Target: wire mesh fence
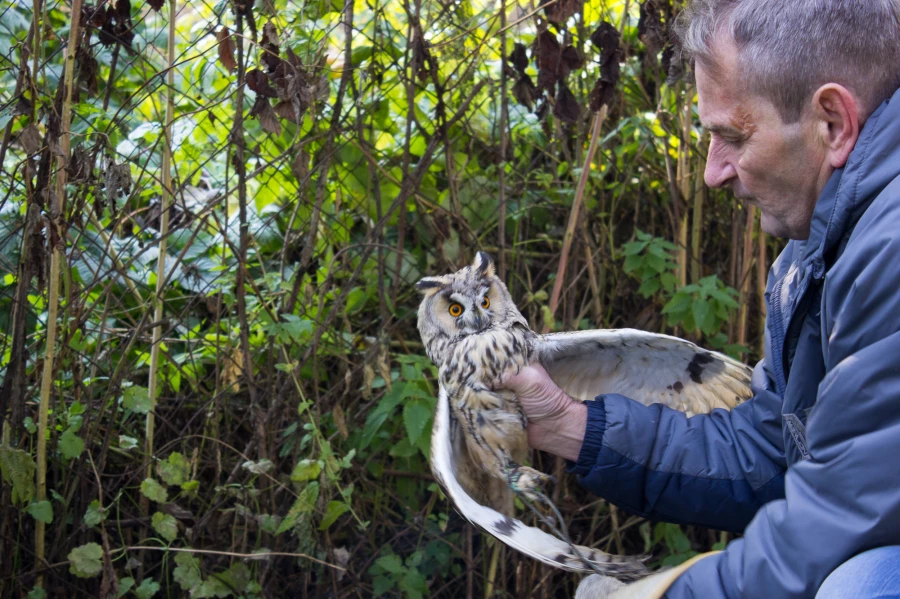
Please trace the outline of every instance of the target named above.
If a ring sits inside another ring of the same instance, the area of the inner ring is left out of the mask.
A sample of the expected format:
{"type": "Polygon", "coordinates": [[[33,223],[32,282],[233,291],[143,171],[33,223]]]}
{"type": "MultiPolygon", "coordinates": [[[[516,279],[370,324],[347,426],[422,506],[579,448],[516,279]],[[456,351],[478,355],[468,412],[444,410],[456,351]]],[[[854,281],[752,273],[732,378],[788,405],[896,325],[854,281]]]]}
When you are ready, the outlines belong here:
{"type": "MultiPolygon", "coordinates": [[[[753,211],[703,187],[704,140],[696,122],[690,78],[671,42],[670,28],[679,3],[661,0],[387,2],[378,0],[107,2],[3,2],[0,6],[0,322],[0,415],[4,419],[0,451],[0,591],[5,596],[189,593],[193,596],[571,595],[576,579],[520,558],[471,530],[442,498],[426,467],[436,375],[415,332],[416,280],[466,265],[476,249],[488,250],[535,330],[631,326],[680,334],[749,359],[758,353],[760,288],[774,243],[756,230],[753,211]],[[597,153],[587,151],[595,123],[597,153]]],[[[648,523],[622,513],[560,478],[553,493],[579,542],[623,552],[650,552],[672,563],[719,540],[712,532],[648,523]]],[[[563,463],[536,454],[544,469],[562,473],[563,463]]]]}

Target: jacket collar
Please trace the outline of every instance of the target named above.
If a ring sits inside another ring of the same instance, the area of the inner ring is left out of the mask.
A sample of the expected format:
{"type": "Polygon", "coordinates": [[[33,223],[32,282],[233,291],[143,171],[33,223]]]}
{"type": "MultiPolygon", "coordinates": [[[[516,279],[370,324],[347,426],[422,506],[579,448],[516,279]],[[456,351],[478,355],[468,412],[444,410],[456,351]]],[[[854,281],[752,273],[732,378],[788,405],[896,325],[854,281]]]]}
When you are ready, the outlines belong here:
{"type": "Polygon", "coordinates": [[[808,240],[801,242],[803,249],[795,255],[801,255],[803,264],[811,264],[814,277],[819,278],[824,275],[826,261],[830,262],[844,237],[848,234],[876,196],[900,173],[900,89],[894,95],[879,106],[866,121],[859,138],[844,167],[835,171],[829,179],[815,206],[808,240]]]}

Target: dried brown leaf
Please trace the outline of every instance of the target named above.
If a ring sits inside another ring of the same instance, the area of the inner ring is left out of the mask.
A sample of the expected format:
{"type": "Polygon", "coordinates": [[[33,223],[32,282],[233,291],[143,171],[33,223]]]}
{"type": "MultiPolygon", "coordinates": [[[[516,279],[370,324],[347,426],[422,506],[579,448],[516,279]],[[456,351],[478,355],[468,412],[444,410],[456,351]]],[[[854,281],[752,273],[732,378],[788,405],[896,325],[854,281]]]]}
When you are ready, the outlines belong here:
{"type": "Polygon", "coordinates": [[[279,39],[277,30],[272,21],[267,21],[264,25],[262,30],[263,36],[262,43],[269,43],[277,49],[279,46],[279,39]]]}
{"type": "Polygon", "coordinates": [[[557,93],[553,113],[557,118],[566,123],[575,123],[578,119],[581,113],[581,108],[577,100],[573,94],[564,83],[560,83],[557,93]]]}
{"type": "Polygon", "coordinates": [[[27,154],[35,154],[41,149],[42,145],[41,135],[36,125],[33,122],[23,129],[19,134],[18,141],[27,154]]]}
{"type": "Polygon", "coordinates": [[[583,9],[584,0],[557,0],[557,2],[551,4],[545,8],[545,13],[548,21],[557,24],[561,24],[583,9]]]}
{"type": "Polygon", "coordinates": [[[515,83],[512,90],[513,95],[517,102],[531,110],[535,100],[538,96],[538,91],[530,76],[523,74],[515,83]]]}
{"type": "Polygon", "coordinates": [[[645,44],[649,53],[655,55],[665,46],[666,34],[665,29],[663,25],[659,7],[656,0],[646,0],[641,4],[640,11],[640,16],[638,24],[638,36],[645,44]]]}
{"type": "Polygon", "coordinates": [[[131,7],[130,0],[117,0],[115,5],[116,11],[118,18],[118,22],[122,23],[126,23],[130,22],[131,18],[131,7]]]}
{"type": "Polygon", "coordinates": [[[224,68],[232,72],[237,69],[237,64],[235,60],[235,44],[229,31],[226,27],[222,27],[216,35],[218,42],[218,53],[219,59],[224,68]]]}
{"type": "Polygon", "coordinates": [[[525,71],[528,65],[528,59],[525,46],[520,43],[516,43],[513,51],[508,58],[509,63],[521,74],[525,71]]]}
{"type": "Polygon", "coordinates": [[[274,110],[279,117],[284,118],[296,123],[299,123],[302,112],[298,112],[291,100],[284,100],[275,105],[274,110]]]}
{"type": "Polygon", "coordinates": [[[620,40],[619,31],[610,23],[604,20],[591,35],[590,40],[601,52],[601,62],[605,62],[605,58],[607,58],[618,51],[620,40]]]}
{"type": "Polygon", "coordinates": [[[281,124],[276,114],[268,100],[262,96],[257,96],[256,100],[249,114],[252,117],[257,117],[263,129],[268,132],[276,135],[280,135],[282,131],[281,124]]]}
{"type": "Polygon", "coordinates": [[[535,39],[533,47],[533,54],[538,70],[538,77],[537,86],[539,90],[552,90],[557,83],[565,78],[569,72],[569,68],[562,60],[562,49],[555,35],[544,29],[535,39]]]}
{"type": "Polygon", "coordinates": [[[582,68],[585,64],[585,58],[579,50],[570,44],[564,48],[562,52],[562,59],[568,67],[571,70],[582,68]]]}
{"type": "Polygon", "coordinates": [[[158,12],[164,7],[165,0],[147,0],[147,5],[149,5],[154,11],[158,12]]]}
{"type": "Polygon", "coordinates": [[[253,69],[246,74],[246,82],[250,89],[258,95],[267,98],[273,98],[277,96],[277,92],[269,83],[268,76],[259,69],[253,69]]]}

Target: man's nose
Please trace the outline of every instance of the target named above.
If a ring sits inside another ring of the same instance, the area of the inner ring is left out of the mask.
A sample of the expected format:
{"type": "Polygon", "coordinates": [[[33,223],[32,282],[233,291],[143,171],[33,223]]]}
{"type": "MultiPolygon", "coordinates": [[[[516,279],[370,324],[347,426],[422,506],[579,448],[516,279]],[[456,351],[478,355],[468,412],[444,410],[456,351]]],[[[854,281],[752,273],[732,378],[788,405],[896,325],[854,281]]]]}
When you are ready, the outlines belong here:
{"type": "Polygon", "coordinates": [[[710,141],[707,161],[705,171],[705,181],[708,187],[713,188],[724,187],[731,179],[735,178],[737,174],[732,161],[725,148],[723,148],[720,142],[713,137],[710,141]]]}

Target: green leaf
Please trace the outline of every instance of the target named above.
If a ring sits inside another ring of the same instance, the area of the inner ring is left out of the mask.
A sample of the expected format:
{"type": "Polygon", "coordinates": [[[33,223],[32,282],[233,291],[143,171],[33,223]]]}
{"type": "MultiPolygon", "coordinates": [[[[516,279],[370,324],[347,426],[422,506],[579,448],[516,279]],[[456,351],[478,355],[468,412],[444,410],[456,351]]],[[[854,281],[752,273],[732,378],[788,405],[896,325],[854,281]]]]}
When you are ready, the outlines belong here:
{"type": "Polygon", "coordinates": [[[129,450],[134,448],[137,446],[138,442],[136,438],[125,435],[119,435],[119,447],[124,450],[129,450]]]}
{"type": "Polygon", "coordinates": [[[694,298],[690,295],[679,292],[663,307],[662,314],[677,313],[683,312],[689,308],[694,298]]]}
{"type": "Polygon", "coordinates": [[[191,591],[201,583],[202,579],[201,573],[199,567],[200,561],[189,553],[179,552],[175,557],[176,568],[172,572],[173,579],[186,591],[191,591]]]}
{"type": "Polygon", "coordinates": [[[694,300],[692,307],[692,313],[696,324],[698,328],[702,328],[702,323],[704,323],[710,311],[710,305],[706,300],[694,300]]]}
{"type": "Polygon", "coordinates": [[[396,584],[393,578],[382,576],[375,576],[373,579],[373,594],[377,597],[394,588],[396,584]]]}
{"type": "Polygon", "coordinates": [[[152,579],[146,577],[134,591],[138,599],[152,599],[160,589],[160,585],[152,579]]]}
{"type": "Polygon", "coordinates": [[[190,472],[191,468],[190,463],[180,452],[172,452],[165,461],[157,462],[157,471],[162,479],[166,484],[176,486],[181,485],[190,478],[190,472]]]}
{"type": "Polygon", "coordinates": [[[126,594],[133,588],[135,583],[134,578],[130,577],[125,577],[118,580],[118,585],[119,589],[118,593],[118,597],[122,597],[126,594]]]}
{"type": "Polygon", "coordinates": [[[34,587],[27,595],[27,599],[46,599],[47,595],[45,590],[41,587],[34,587]]]}
{"type": "Polygon", "coordinates": [[[92,500],[90,503],[83,517],[83,521],[86,526],[93,527],[99,525],[106,517],[105,510],[101,510],[99,500],[92,500]]]}
{"type": "Polygon", "coordinates": [[[298,462],[293,469],[291,476],[291,480],[294,482],[302,482],[317,479],[321,471],[321,466],[318,460],[305,459],[298,462]]]}
{"type": "Polygon", "coordinates": [[[37,520],[47,524],[52,523],[54,514],[52,506],[50,502],[46,500],[37,502],[33,502],[28,506],[27,511],[31,515],[37,520]]]}
{"type": "Polygon", "coordinates": [[[137,386],[131,386],[123,390],[123,406],[127,409],[140,414],[147,414],[153,409],[154,404],[149,395],[148,391],[145,387],[137,386]]]}
{"type": "Polygon", "coordinates": [[[146,478],[141,484],[141,493],[151,500],[160,503],[166,503],[168,500],[167,490],[153,478],[146,478]]]}
{"type": "Polygon", "coordinates": [[[415,399],[405,404],[403,413],[404,421],[410,443],[415,444],[427,427],[432,417],[432,408],[427,400],[421,399],[415,399]]]}
{"type": "Polygon", "coordinates": [[[414,598],[422,597],[423,595],[428,593],[427,581],[424,575],[416,569],[409,569],[401,580],[399,585],[401,589],[407,593],[407,597],[414,598]]]}
{"type": "Polygon", "coordinates": [[[395,554],[391,554],[377,559],[375,563],[385,571],[394,574],[400,574],[404,569],[400,557],[395,554]]]}
{"type": "Polygon", "coordinates": [[[408,458],[416,454],[418,450],[418,448],[410,443],[408,438],[404,438],[390,448],[389,454],[394,457],[408,458]]]}
{"type": "Polygon", "coordinates": [[[63,456],[67,459],[74,459],[81,455],[85,447],[85,443],[83,439],[75,434],[74,428],[68,428],[59,438],[58,447],[63,456]]]}
{"type": "Polygon", "coordinates": [[[648,298],[654,294],[659,290],[660,286],[660,278],[651,278],[644,281],[639,287],[638,292],[643,298],[648,298]]]}
{"type": "Polygon", "coordinates": [[[4,482],[12,487],[11,500],[13,504],[25,504],[31,501],[35,494],[35,475],[36,465],[30,453],[22,450],[0,447],[0,473],[4,482]]]}
{"type": "Polygon", "coordinates": [[[330,500],[327,506],[326,512],[319,526],[319,530],[326,530],[343,514],[349,510],[349,505],[342,501],[330,500]]]}
{"type": "Polygon", "coordinates": [[[318,482],[310,482],[303,490],[295,501],[288,513],[282,521],[275,533],[277,535],[293,528],[302,515],[313,512],[319,493],[319,486],[318,482]]]}
{"type": "Polygon", "coordinates": [[[69,569],[71,573],[80,578],[90,578],[95,576],[101,572],[102,564],[103,550],[99,544],[91,542],[71,550],[67,557],[70,563],[69,569]]]}
{"type": "Polygon", "coordinates": [[[163,538],[170,542],[174,541],[178,535],[178,529],[177,522],[173,516],[161,512],[157,512],[152,516],[151,525],[163,538]]]}

